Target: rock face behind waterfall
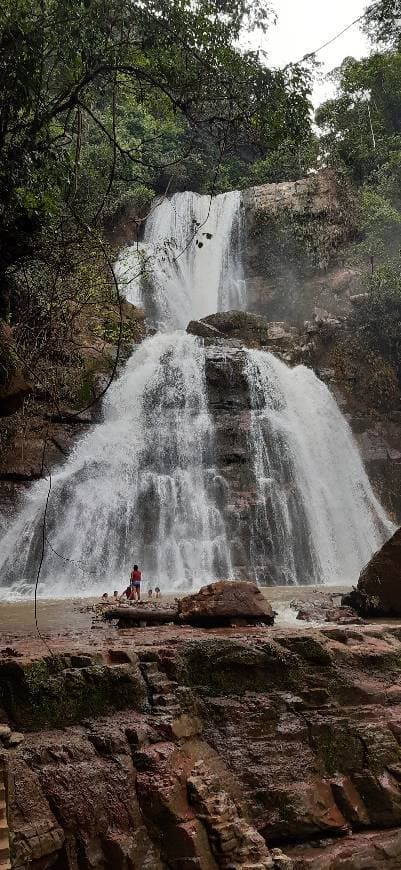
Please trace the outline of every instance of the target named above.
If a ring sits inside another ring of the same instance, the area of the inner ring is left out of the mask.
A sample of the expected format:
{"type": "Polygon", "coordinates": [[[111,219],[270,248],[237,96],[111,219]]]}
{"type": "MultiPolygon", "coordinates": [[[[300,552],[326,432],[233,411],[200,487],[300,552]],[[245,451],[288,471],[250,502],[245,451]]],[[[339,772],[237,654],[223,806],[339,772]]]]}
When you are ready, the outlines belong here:
{"type": "Polygon", "coordinates": [[[272,624],[274,620],[274,616],[272,608],[255,583],[236,581],[219,581],[200,588],[198,593],[184,597],[178,603],[179,618],[183,622],[201,626],[221,625],[225,623],[229,624],[238,621],[272,624]]]}
{"type": "Polygon", "coordinates": [[[392,537],[374,555],[362,572],[359,579],[357,588],[343,598],[343,602],[355,608],[361,615],[375,617],[388,617],[401,616],[401,529],[398,529],[392,537]]]}

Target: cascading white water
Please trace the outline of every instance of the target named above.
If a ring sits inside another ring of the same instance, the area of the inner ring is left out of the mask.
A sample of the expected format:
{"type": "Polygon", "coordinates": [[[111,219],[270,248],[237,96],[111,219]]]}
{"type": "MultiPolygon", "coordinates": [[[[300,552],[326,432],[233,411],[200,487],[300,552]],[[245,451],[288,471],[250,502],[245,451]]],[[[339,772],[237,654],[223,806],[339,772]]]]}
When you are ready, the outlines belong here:
{"type": "MultiPolygon", "coordinates": [[[[215,491],[219,481],[213,466],[213,425],[207,409],[204,350],[197,339],[184,333],[170,332],[147,339],[135,350],[118,381],[112,385],[103,404],[104,421],[81,439],[63,467],[54,474],[46,521],[46,544],[39,593],[51,597],[121,588],[134,561],[140,562],[145,580],[171,591],[230,575],[230,559],[223,519],[217,506],[215,491]]],[[[242,305],[243,280],[235,253],[240,240],[240,193],[234,192],[213,198],[185,192],[158,202],[146,224],[144,254],[138,257],[136,245],[127,249],[116,266],[121,290],[130,301],[143,303],[157,325],[169,330],[186,326],[189,320],[222,308],[242,305]],[[145,256],[146,274],[136,277],[145,256]]],[[[49,481],[41,481],[30,488],[20,512],[0,543],[0,593],[7,597],[31,592],[42,547],[43,516],[49,481]]]]}
{"type": "MultiPolygon", "coordinates": [[[[122,375],[109,390],[104,403],[104,421],[79,442],[68,462],[53,477],[46,525],[47,545],[41,576],[41,593],[50,596],[97,592],[113,588],[121,589],[136,557],[141,564],[145,578],[165,590],[181,589],[230,573],[230,561],[222,517],[215,506],[214,492],[215,474],[212,464],[213,429],[207,406],[204,378],[204,350],[194,337],[179,332],[172,335],[159,334],[144,342],[131,357],[122,375]]],[[[0,545],[3,578],[11,568],[13,575],[32,582],[36,571],[41,540],[41,525],[48,484],[45,480],[32,487],[22,512],[0,545]],[[6,563],[11,552],[13,565],[6,563]]],[[[23,591],[18,584],[14,592],[23,591]]]]}
{"type": "MultiPolygon", "coordinates": [[[[125,249],[116,266],[120,287],[129,300],[144,307],[153,322],[161,331],[138,347],[103,402],[104,420],[81,439],[62,468],[54,474],[46,521],[46,545],[39,592],[46,596],[61,596],[122,588],[134,560],[140,563],[147,581],[165,590],[189,588],[218,577],[231,576],[231,563],[223,516],[218,507],[224,487],[214,466],[214,429],[208,410],[205,377],[205,353],[198,339],[178,331],[190,321],[220,310],[246,308],[246,294],[241,262],[243,222],[238,191],[213,198],[184,192],[157,203],[147,221],[143,244],[125,249]]],[[[251,522],[249,573],[263,582],[267,575],[277,583],[354,582],[362,565],[393,528],[373,493],[348,426],[329,391],[310,370],[301,367],[291,370],[267,352],[248,350],[246,370],[252,407],[249,437],[257,488],[257,508],[251,522]]],[[[41,553],[44,509],[48,491],[48,480],[33,485],[0,545],[0,593],[7,597],[31,592],[41,553]]]]}
{"type": "Polygon", "coordinates": [[[247,354],[246,372],[252,404],[250,438],[258,496],[256,519],[252,532],[253,564],[257,578],[262,580],[265,570],[278,583],[349,583],[355,581],[362,567],[394,529],[374,494],[350,429],[328,388],[308,368],[301,366],[291,369],[271,354],[251,349],[247,354]]]}
{"type": "Polygon", "coordinates": [[[122,252],[117,265],[118,280],[126,298],[136,305],[143,305],[158,328],[186,328],[190,319],[197,319],[220,310],[244,309],[246,304],[245,289],[240,253],[242,234],[242,214],[240,193],[235,191],[212,198],[188,192],[175,194],[170,200],[164,199],[157,202],[146,222],[143,245],[136,251],[131,247],[122,252]]]}

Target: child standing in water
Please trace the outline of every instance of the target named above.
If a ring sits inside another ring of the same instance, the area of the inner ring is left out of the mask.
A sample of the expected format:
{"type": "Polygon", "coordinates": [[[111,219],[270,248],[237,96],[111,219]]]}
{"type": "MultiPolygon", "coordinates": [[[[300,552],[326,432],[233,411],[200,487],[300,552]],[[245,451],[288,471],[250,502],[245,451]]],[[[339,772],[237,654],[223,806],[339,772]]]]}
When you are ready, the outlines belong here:
{"type": "Polygon", "coordinates": [[[139,602],[140,598],[141,571],[138,569],[138,565],[134,565],[133,569],[130,576],[130,582],[132,593],[130,597],[131,599],[135,600],[136,597],[139,602]]]}

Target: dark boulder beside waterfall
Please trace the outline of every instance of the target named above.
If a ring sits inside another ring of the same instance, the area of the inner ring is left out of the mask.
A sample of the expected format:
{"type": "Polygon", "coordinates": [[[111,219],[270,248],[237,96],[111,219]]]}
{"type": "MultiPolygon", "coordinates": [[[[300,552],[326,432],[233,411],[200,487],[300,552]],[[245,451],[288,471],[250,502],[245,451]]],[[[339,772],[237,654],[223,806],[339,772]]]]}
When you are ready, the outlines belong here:
{"type": "Polygon", "coordinates": [[[218,329],[202,320],[191,320],[188,325],[186,330],[188,334],[194,335],[206,339],[214,339],[222,337],[222,333],[218,329]]]}
{"type": "Polygon", "coordinates": [[[401,527],[373,556],[360,575],[356,589],[353,590],[342,599],[343,604],[353,606],[362,616],[381,617],[390,617],[401,616],[401,527]]]}

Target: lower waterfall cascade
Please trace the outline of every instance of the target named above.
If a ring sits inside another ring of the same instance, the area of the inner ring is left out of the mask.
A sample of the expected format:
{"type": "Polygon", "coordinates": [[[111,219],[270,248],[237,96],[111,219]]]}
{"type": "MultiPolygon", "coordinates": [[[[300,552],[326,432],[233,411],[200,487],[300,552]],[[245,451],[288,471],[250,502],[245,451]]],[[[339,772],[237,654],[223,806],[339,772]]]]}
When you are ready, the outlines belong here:
{"type": "MultiPolygon", "coordinates": [[[[204,350],[194,337],[179,332],[171,334],[160,333],[143,342],[133,354],[120,377],[109,390],[104,401],[104,421],[80,440],[67,463],[53,475],[51,496],[46,521],[47,548],[41,576],[41,589],[53,598],[68,593],[97,593],[111,587],[122,588],[135,558],[132,542],[140,541],[140,559],[144,574],[162,588],[185,589],[194,581],[205,583],[213,576],[228,576],[231,569],[223,519],[214,504],[213,489],[216,483],[216,473],[213,467],[213,429],[208,411],[204,378],[204,350]]],[[[40,555],[43,507],[49,483],[44,480],[33,486],[27,497],[24,510],[0,543],[0,560],[5,577],[10,569],[6,554],[15,553],[12,572],[32,584],[40,555]]]]}
{"type": "Polygon", "coordinates": [[[300,584],[307,575],[310,583],[342,584],[345,578],[357,578],[361,568],[386,538],[392,534],[393,528],[373,491],[349,426],[328,388],[310,369],[301,365],[291,368],[269,352],[249,349],[246,370],[251,400],[251,419],[250,436],[258,498],[258,503],[253,533],[255,552],[252,562],[256,579],[260,579],[258,571],[258,553],[262,562],[271,561],[271,575],[277,584],[300,584]]]}
{"type": "MultiPolygon", "coordinates": [[[[143,242],[123,251],[115,268],[123,294],[132,303],[143,306],[158,331],[137,347],[103,401],[103,419],[78,441],[67,460],[53,475],[45,528],[46,544],[39,589],[41,597],[87,595],[124,587],[133,561],[140,563],[145,580],[166,590],[190,590],[218,578],[235,576],[224,520],[224,473],[216,462],[214,421],[209,411],[203,342],[183,331],[190,319],[197,319],[220,310],[246,309],[246,290],[241,257],[244,229],[240,193],[234,192],[213,198],[184,192],[156,203],[146,224],[143,242]]],[[[259,566],[270,562],[273,583],[353,583],[365,562],[392,531],[392,526],[372,489],[350,429],[328,388],[308,369],[300,365],[293,369],[266,351],[243,350],[250,401],[249,444],[258,501],[251,531],[249,578],[264,581],[259,566]]],[[[9,597],[31,594],[42,548],[44,510],[49,482],[41,479],[28,490],[0,543],[0,596],[9,597]]]]}

